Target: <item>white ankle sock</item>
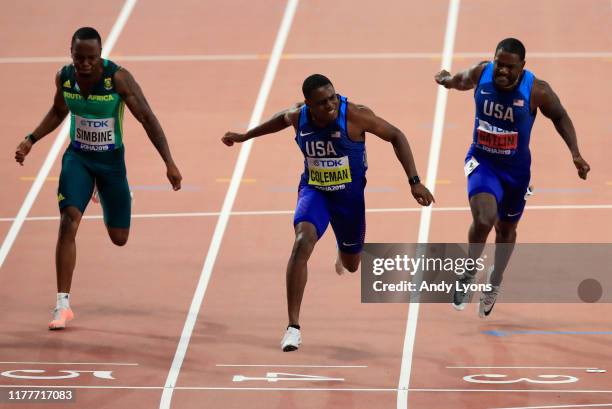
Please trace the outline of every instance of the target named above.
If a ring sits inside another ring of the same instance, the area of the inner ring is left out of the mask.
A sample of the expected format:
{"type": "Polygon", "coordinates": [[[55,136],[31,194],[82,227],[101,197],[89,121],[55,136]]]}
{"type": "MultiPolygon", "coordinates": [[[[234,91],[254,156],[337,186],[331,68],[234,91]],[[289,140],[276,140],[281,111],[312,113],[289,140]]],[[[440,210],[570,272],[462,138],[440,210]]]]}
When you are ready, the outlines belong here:
{"type": "Polygon", "coordinates": [[[69,302],[70,294],[68,293],[57,293],[57,297],[56,308],[70,308],[69,302]]]}

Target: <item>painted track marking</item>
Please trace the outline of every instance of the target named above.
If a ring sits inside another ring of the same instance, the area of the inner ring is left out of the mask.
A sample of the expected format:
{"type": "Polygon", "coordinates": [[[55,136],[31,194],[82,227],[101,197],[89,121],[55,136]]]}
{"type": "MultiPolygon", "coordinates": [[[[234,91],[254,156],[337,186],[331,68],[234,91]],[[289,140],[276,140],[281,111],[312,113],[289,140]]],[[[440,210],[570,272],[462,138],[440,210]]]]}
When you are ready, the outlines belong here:
{"type": "Polygon", "coordinates": [[[576,408],[599,407],[612,407],[612,403],[606,403],[604,404],[586,404],[566,405],[544,406],[517,407],[494,408],[497,409],[549,409],[572,408],[576,408]]]}
{"type": "Polygon", "coordinates": [[[369,366],[361,365],[286,365],[282,364],[280,365],[258,364],[217,364],[214,366],[221,367],[272,367],[295,368],[366,368],[369,366]]]}
{"type": "MultiPolygon", "coordinates": [[[[133,214],[132,218],[136,219],[157,218],[209,217],[218,217],[222,212],[181,212],[179,213],[155,213],[133,214]]],[[[596,205],[550,205],[526,206],[526,210],[607,210],[612,209],[612,204],[598,204],[596,205]]],[[[230,212],[230,216],[267,216],[292,215],[295,210],[256,210],[254,211],[234,211],[230,212]]],[[[421,212],[422,208],[371,208],[366,210],[367,213],[421,212]]],[[[430,210],[433,212],[465,212],[470,211],[470,207],[458,206],[456,207],[435,207],[430,210]]],[[[34,216],[28,217],[23,221],[50,221],[59,220],[59,216],[34,216]]],[[[82,220],[95,220],[102,219],[103,215],[84,215],[82,220]]],[[[0,222],[12,222],[16,218],[0,218],[0,222]]]]}
{"type": "Polygon", "coordinates": [[[447,366],[446,369],[557,369],[580,370],[585,370],[598,369],[593,367],[564,367],[542,366],[447,366]]]}
{"type": "MultiPolygon", "coordinates": [[[[293,391],[307,392],[330,391],[363,392],[391,392],[396,393],[399,391],[396,387],[390,388],[319,388],[293,387],[231,387],[209,386],[186,386],[182,387],[176,386],[174,390],[195,391],[293,391]]],[[[425,388],[409,388],[408,392],[429,393],[505,393],[572,394],[612,394],[612,390],[586,390],[564,389],[479,389],[425,388]]],[[[0,388],[51,388],[90,389],[94,390],[101,389],[142,390],[164,390],[168,388],[161,386],[130,386],[78,385],[7,385],[3,384],[0,388]]]]}
{"type": "Polygon", "coordinates": [[[15,361],[13,362],[9,361],[4,362],[0,362],[0,364],[19,364],[36,365],[40,364],[41,365],[99,365],[122,366],[138,366],[138,363],[118,363],[110,362],[106,363],[100,362],[95,363],[83,362],[38,362],[34,361],[30,362],[23,362],[15,361]]]}

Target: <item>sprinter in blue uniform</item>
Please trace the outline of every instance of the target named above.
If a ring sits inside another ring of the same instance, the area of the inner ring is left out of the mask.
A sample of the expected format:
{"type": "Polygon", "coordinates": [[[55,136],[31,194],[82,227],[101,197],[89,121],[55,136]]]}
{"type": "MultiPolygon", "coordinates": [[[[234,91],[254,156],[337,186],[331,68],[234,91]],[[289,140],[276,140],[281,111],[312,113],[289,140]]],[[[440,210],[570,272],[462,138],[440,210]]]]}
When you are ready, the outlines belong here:
{"type": "Polygon", "coordinates": [[[367,165],[365,146],[365,133],[369,132],[391,143],[408,179],[413,197],[423,206],[429,206],[434,200],[428,189],[420,183],[413,157],[407,139],[401,131],[373,113],[369,108],[348,102],[346,97],[337,94],[330,80],[323,75],[315,74],[307,77],[302,86],[305,101],[278,113],[269,120],[243,134],[228,132],[221,140],[228,146],[260,136],[280,131],[290,126],[296,129],[295,139],[304,156],[304,170],[299,183],[297,204],[294,219],[295,241],[287,269],[287,293],[289,324],[281,342],[282,351],[294,351],[301,345],[301,334],[299,322],[300,307],[307,278],[307,263],[316,243],[330,223],[335,234],[338,248],[337,272],[342,273],[346,269],[353,273],[358,268],[365,235],[365,212],[364,193],[367,165]]]}
{"type": "MultiPolygon", "coordinates": [[[[473,140],[465,159],[465,173],[468,179],[467,188],[473,219],[468,235],[470,246],[470,257],[476,258],[481,255],[489,233],[495,226],[497,243],[496,250],[494,268],[488,272],[488,279],[492,290],[481,293],[479,315],[483,318],[490,314],[495,303],[507,264],[516,240],[516,229],[524,209],[529,190],[531,157],[529,147],[531,130],[538,110],[553,122],[556,129],[567,145],[580,178],[586,179],[590,167],[580,154],[575,131],[571,120],[557,96],[548,83],[535,77],[532,72],[525,70],[525,48],[519,40],[507,37],[497,45],[494,62],[485,61],[454,75],[444,70],[436,74],[435,79],[437,83],[449,89],[466,90],[474,89],[476,112],[473,140]]],[[[462,311],[472,295],[468,292],[457,291],[454,295],[453,306],[462,311]]],[[[460,277],[460,282],[468,284],[475,281],[475,270],[460,277]]]]}

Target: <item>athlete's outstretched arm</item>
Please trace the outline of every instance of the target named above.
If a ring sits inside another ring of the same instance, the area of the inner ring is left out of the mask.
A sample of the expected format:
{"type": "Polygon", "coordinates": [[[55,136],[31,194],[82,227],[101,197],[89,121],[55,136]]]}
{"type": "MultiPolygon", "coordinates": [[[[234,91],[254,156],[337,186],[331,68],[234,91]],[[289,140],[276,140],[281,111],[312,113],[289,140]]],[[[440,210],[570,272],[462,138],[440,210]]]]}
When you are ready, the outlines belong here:
{"type": "Polygon", "coordinates": [[[578,147],[576,132],[570,117],[562,105],[558,97],[549,84],[542,80],[536,79],[534,83],[533,92],[533,97],[536,107],[548,118],[552,121],[559,135],[563,138],[571,153],[573,162],[577,170],[580,178],[586,179],[587,175],[590,170],[590,166],[582,157],[578,147]]]}
{"type": "Polygon", "coordinates": [[[290,108],[279,112],[274,115],[267,121],[242,134],[228,131],[221,139],[224,144],[231,147],[234,143],[241,143],[253,138],[269,134],[278,132],[290,126],[298,127],[299,115],[300,109],[303,103],[298,103],[290,108]]]}
{"type": "Polygon", "coordinates": [[[174,190],[180,190],[182,177],[178,168],[174,162],[164,133],[158,120],[147,102],[141,89],[131,74],[126,70],[121,68],[114,75],[115,86],[118,92],[134,116],[143,126],[149,138],[161,156],[165,163],[167,168],[167,177],[171,184],[174,190]]]}
{"type": "Polygon", "coordinates": [[[60,83],[60,72],[58,72],[55,77],[56,90],[52,107],[50,109],[41,122],[28,138],[20,142],[15,153],[15,160],[22,166],[25,158],[25,157],[30,151],[34,143],[53,131],[60,125],[68,113],[69,111],[62,94],[60,83]]]}
{"type": "Polygon", "coordinates": [[[466,70],[459,72],[452,76],[448,71],[444,70],[437,73],[434,78],[437,83],[448,89],[465,90],[473,89],[477,84],[484,68],[488,62],[484,61],[473,66],[466,70]]]}
{"type": "MultiPolygon", "coordinates": [[[[359,105],[350,104],[348,114],[350,115],[351,121],[358,125],[363,131],[371,133],[392,144],[396,155],[403,167],[407,177],[412,178],[418,175],[413,155],[406,136],[397,128],[383,119],[375,115],[373,111],[367,107],[359,105]]],[[[420,182],[411,186],[411,191],[413,196],[420,205],[429,206],[434,200],[433,194],[420,182]]]]}

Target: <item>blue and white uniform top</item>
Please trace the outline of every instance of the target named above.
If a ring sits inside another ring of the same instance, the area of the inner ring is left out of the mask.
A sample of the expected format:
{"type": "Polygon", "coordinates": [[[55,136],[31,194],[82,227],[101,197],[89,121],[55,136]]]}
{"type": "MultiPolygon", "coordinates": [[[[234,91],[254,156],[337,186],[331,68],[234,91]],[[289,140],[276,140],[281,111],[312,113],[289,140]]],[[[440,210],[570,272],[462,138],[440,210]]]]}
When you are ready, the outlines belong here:
{"type": "Polygon", "coordinates": [[[367,162],[364,142],[354,141],[349,138],[347,124],[347,115],[348,103],[346,97],[338,95],[339,101],[338,114],[336,120],[322,128],[317,127],[312,120],[307,105],[302,106],[295,140],[304,156],[304,172],[301,177],[300,185],[309,185],[324,191],[336,191],[343,190],[349,187],[365,187],[365,176],[367,168],[367,162]]]}
{"type": "Polygon", "coordinates": [[[515,169],[529,169],[531,162],[531,157],[529,147],[530,135],[537,111],[531,112],[530,103],[531,93],[534,81],[534,74],[528,70],[524,70],[519,80],[519,84],[513,91],[498,91],[495,86],[493,78],[494,62],[489,62],[484,69],[474,93],[476,108],[476,113],[472,144],[467,154],[477,158],[487,160],[490,164],[511,167],[515,169]]]}

